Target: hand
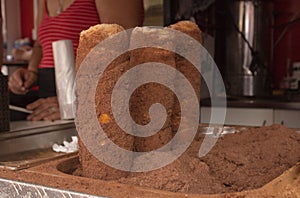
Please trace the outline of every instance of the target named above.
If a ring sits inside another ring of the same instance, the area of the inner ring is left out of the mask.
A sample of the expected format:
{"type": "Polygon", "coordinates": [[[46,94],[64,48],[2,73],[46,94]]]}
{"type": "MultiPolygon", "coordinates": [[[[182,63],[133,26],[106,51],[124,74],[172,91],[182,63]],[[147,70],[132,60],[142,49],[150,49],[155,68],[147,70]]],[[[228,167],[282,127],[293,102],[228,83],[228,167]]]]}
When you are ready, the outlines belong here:
{"type": "Polygon", "coordinates": [[[26,108],[33,111],[33,113],[28,116],[27,119],[27,120],[32,121],[37,121],[41,120],[50,121],[59,120],[60,118],[59,104],[58,103],[57,97],[48,97],[50,98],[45,98],[39,99],[36,101],[28,105],[27,106],[26,108]]]}
{"type": "Polygon", "coordinates": [[[14,59],[17,60],[25,60],[29,61],[31,57],[32,53],[32,47],[31,47],[27,45],[23,46],[19,47],[21,48],[16,49],[12,49],[12,54],[14,59]]]}
{"type": "Polygon", "coordinates": [[[8,84],[10,89],[13,93],[18,94],[25,95],[37,80],[37,73],[33,71],[28,70],[23,68],[19,68],[10,76],[8,84]]]}

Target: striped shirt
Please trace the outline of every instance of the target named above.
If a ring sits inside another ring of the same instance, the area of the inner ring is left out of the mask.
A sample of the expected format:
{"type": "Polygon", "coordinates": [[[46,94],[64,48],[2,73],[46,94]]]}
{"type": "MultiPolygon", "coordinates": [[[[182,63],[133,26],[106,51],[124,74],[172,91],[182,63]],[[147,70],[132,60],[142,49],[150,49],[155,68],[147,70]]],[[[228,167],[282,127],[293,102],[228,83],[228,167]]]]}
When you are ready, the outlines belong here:
{"type": "Polygon", "coordinates": [[[95,3],[95,0],[75,0],[67,9],[57,16],[53,17],[49,16],[46,0],[45,0],[44,17],[39,25],[38,34],[39,41],[42,47],[43,52],[43,56],[39,66],[39,68],[54,68],[54,63],[52,47],[52,42],[65,39],[73,41],[74,54],[75,56],[79,42],[80,32],[89,28],[89,27],[100,23],[98,14],[95,3]]]}

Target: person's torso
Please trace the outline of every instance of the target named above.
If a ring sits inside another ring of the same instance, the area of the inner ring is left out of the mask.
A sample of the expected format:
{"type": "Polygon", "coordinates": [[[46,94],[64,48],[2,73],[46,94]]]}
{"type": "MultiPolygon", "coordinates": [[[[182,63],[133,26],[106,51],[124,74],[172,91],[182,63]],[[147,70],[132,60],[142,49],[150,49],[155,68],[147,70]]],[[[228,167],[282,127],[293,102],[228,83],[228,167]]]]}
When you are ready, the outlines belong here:
{"type": "Polygon", "coordinates": [[[100,23],[98,13],[95,4],[95,0],[74,0],[74,2],[65,10],[58,15],[54,17],[49,16],[45,0],[44,16],[39,26],[38,35],[39,41],[42,47],[43,52],[43,56],[39,66],[39,68],[53,68],[54,64],[52,48],[52,42],[65,39],[73,41],[74,55],[76,55],[77,47],[78,47],[80,32],[89,28],[89,27],[100,23]]]}

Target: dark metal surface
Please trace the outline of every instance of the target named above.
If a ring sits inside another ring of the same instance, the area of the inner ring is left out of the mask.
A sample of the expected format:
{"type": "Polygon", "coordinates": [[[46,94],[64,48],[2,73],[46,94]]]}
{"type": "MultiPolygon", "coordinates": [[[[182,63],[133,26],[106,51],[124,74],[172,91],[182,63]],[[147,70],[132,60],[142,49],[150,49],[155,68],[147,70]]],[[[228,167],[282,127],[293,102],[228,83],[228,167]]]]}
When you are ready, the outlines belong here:
{"type": "MultiPolygon", "coordinates": [[[[16,121],[10,123],[10,128],[11,130],[0,134],[0,140],[1,142],[7,140],[19,138],[29,136],[41,134],[49,133],[53,132],[54,133],[58,131],[71,129],[75,130],[75,125],[73,121],[57,121],[53,122],[49,121],[39,121],[35,122],[29,121],[16,121]]],[[[73,134],[76,134],[76,130],[75,133],[73,134]]]]}
{"type": "Polygon", "coordinates": [[[76,136],[77,133],[74,122],[70,121],[68,122],[64,121],[48,122],[39,122],[24,121],[20,122],[15,122],[11,124],[12,130],[7,132],[0,133],[0,167],[9,169],[14,170],[22,169],[37,165],[43,162],[65,156],[68,154],[60,153],[56,153],[51,150],[53,144],[61,144],[65,141],[70,141],[72,136],[76,136]]]}
{"type": "Polygon", "coordinates": [[[7,131],[9,130],[9,117],[10,119],[9,113],[9,109],[8,107],[9,103],[8,86],[8,77],[3,75],[2,74],[0,70],[0,132],[7,131]]]}
{"type": "Polygon", "coordinates": [[[225,68],[225,79],[227,90],[230,94],[240,96],[263,96],[268,95],[269,88],[268,73],[267,69],[269,64],[270,38],[269,33],[271,30],[272,5],[271,1],[264,1],[260,0],[256,1],[246,0],[240,1],[230,0],[226,0],[225,6],[220,8],[216,13],[223,13],[218,15],[217,22],[226,24],[222,30],[217,29],[217,37],[222,37],[222,40],[218,39],[219,42],[224,42],[225,48],[218,56],[225,56],[224,64],[222,63],[225,68]]]}
{"type": "Polygon", "coordinates": [[[0,157],[0,168],[16,171],[17,170],[27,169],[47,162],[65,157],[73,156],[78,154],[77,152],[71,153],[59,153],[55,152],[50,148],[48,149],[41,149],[24,152],[16,153],[12,155],[5,155],[0,157]]]}
{"type": "MultiPolygon", "coordinates": [[[[300,110],[300,101],[289,101],[283,100],[277,99],[279,100],[274,99],[274,100],[270,99],[266,99],[246,98],[241,98],[243,99],[235,98],[228,98],[227,101],[227,107],[247,108],[268,108],[277,109],[296,110],[300,110]]],[[[206,99],[201,101],[201,106],[211,106],[211,103],[209,99],[206,99]]]]}
{"type": "Polygon", "coordinates": [[[5,59],[4,61],[3,59],[3,65],[11,67],[9,66],[27,66],[28,65],[28,61],[21,61],[23,60],[17,61],[16,60],[10,61],[5,59]]]}

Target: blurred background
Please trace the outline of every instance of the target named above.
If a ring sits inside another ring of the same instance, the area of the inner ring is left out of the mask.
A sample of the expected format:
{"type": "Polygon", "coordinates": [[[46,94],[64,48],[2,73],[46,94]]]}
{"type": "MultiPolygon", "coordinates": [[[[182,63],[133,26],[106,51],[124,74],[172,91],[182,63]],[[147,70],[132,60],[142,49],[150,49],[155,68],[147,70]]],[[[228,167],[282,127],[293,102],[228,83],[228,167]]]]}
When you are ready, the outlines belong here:
{"type": "MultiPolygon", "coordinates": [[[[261,110],[265,116],[260,117],[255,125],[270,124],[277,122],[293,126],[298,126],[298,120],[287,121],[300,115],[300,43],[299,39],[300,31],[300,0],[295,0],[144,0],[145,14],[144,26],[166,26],[181,20],[191,20],[197,23],[203,33],[203,45],[214,59],[225,82],[229,111],[231,107],[235,110],[261,110]],[[278,119],[273,115],[280,115],[278,119]]],[[[37,0],[1,0],[3,23],[3,63],[2,72],[8,75],[17,67],[26,66],[31,50],[31,46],[36,37],[36,26],[34,22],[37,6],[37,0]],[[28,52],[19,56],[18,49],[28,52]]],[[[202,113],[206,115],[205,108],[209,108],[209,95],[204,82],[201,91],[201,101],[202,113]]],[[[226,93],[220,93],[216,91],[218,96],[224,97],[226,93]]],[[[234,119],[244,113],[238,113],[237,115],[233,115],[234,119]]],[[[255,115],[261,115],[260,111],[255,111],[255,115]]],[[[235,121],[227,124],[235,124],[241,122],[235,121]]],[[[247,125],[250,116],[245,119],[247,125]]],[[[206,121],[202,115],[202,122],[206,121]]]]}

